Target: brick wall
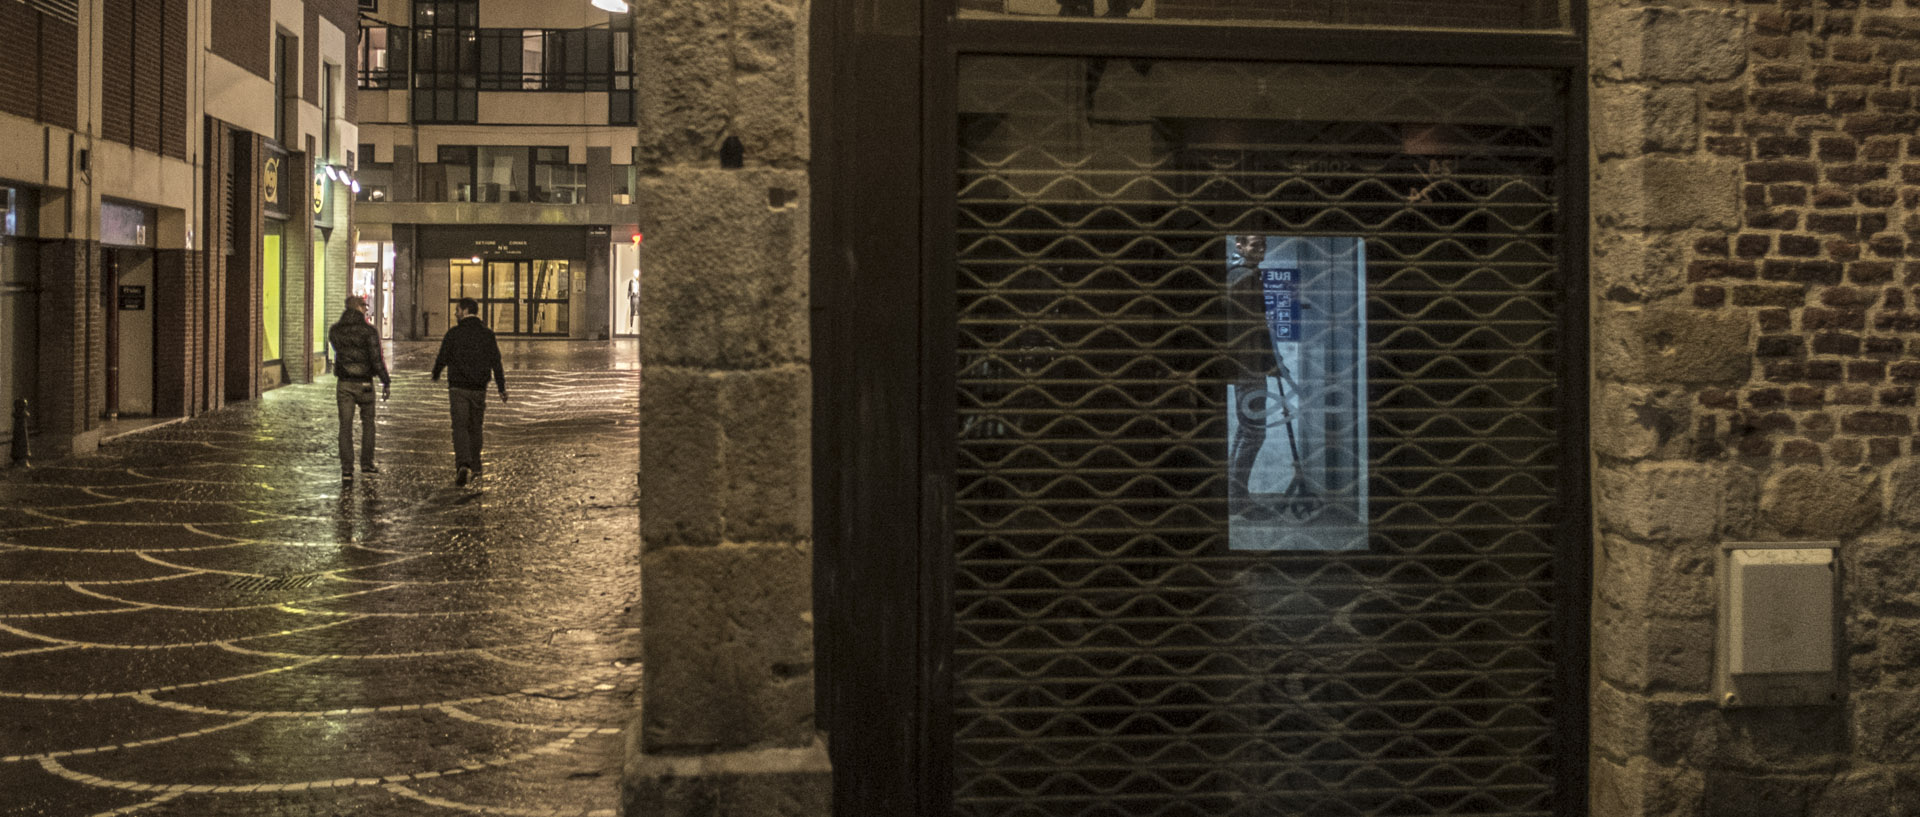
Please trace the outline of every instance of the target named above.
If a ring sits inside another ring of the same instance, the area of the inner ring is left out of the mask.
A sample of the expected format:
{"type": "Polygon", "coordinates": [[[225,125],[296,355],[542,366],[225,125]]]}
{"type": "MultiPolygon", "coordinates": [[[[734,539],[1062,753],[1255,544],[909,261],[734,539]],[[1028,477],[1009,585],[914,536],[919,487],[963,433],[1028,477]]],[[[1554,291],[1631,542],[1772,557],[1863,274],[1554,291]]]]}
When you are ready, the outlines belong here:
{"type": "Polygon", "coordinates": [[[321,54],[319,44],[319,12],[314,4],[309,3],[303,7],[302,60],[302,99],[309,104],[318,105],[320,101],[319,86],[321,54]]]}
{"type": "Polygon", "coordinates": [[[187,0],[105,0],[102,13],[101,92],[102,113],[100,126],[102,138],[144,150],[184,159],[185,155],[186,22],[187,0]]]}
{"type": "Polygon", "coordinates": [[[186,55],[189,30],[187,0],[166,0],[161,16],[160,51],[159,58],[163,67],[158,87],[160,151],[163,155],[184,159],[189,138],[186,96],[188,64],[186,55]]]}
{"type": "Polygon", "coordinates": [[[102,42],[101,55],[101,108],[100,135],[103,139],[124,144],[133,144],[135,58],[134,37],[136,0],[104,0],[100,19],[102,42]]]}
{"type": "Polygon", "coordinates": [[[270,0],[212,0],[212,18],[216,23],[212,26],[209,48],[215,54],[262,78],[271,79],[273,34],[270,0]]]}
{"type": "Polygon", "coordinates": [[[48,17],[21,3],[0,3],[0,52],[10,56],[0,62],[0,111],[71,129],[77,125],[77,30],[74,25],[48,17]]]}
{"type": "Polygon", "coordinates": [[[159,250],[154,255],[153,307],[155,320],[154,337],[154,414],[162,416],[190,416],[197,413],[192,399],[198,392],[201,372],[196,363],[203,342],[198,315],[204,307],[199,253],[187,250],[159,250]]]}
{"type": "Polygon", "coordinates": [[[225,401],[244,401],[257,397],[261,391],[260,372],[262,326],[261,303],[261,267],[264,218],[261,208],[260,179],[258,165],[264,149],[264,136],[233,130],[233,177],[230,207],[232,221],[230,246],[232,251],[224,260],[224,392],[225,401]]]}
{"type": "Polygon", "coordinates": [[[51,437],[69,439],[94,427],[104,405],[104,320],[100,300],[100,261],[98,244],[85,241],[48,241],[40,246],[39,350],[36,418],[40,432],[51,437]]]}
{"type": "Polygon", "coordinates": [[[1920,201],[1920,154],[1914,93],[1920,82],[1920,5],[1909,0],[1772,0],[1664,6],[1593,1],[1591,38],[1594,340],[1595,564],[1592,815],[1911,815],[1920,804],[1915,723],[1919,723],[1920,557],[1909,532],[1920,527],[1920,409],[1916,408],[1920,345],[1920,222],[1908,214],[1920,201]],[[1717,547],[1728,540],[1838,540],[1844,631],[1841,703],[1801,708],[1722,709],[1713,698],[1717,547]]]}
{"type": "Polygon", "coordinates": [[[297,197],[291,218],[285,222],[283,242],[284,262],[282,332],[282,357],[288,383],[312,382],[314,373],[310,369],[313,340],[312,288],[313,214],[311,203],[314,164],[311,152],[289,155],[288,172],[303,183],[293,185],[297,197]]]}
{"type": "Polygon", "coordinates": [[[235,145],[230,129],[225,123],[209,118],[204,120],[202,172],[203,188],[199,253],[202,261],[200,300],[205,306],[196,315],[199,321],[198,332],[203,344],[195,361],[199,388],[195,403],[196,411],[206,411],[220,407],[225,403],[226,317],[226,283],[229,270],[229,259],[224,250],[230,240],[233,190],[231,178],[235,145]]]}

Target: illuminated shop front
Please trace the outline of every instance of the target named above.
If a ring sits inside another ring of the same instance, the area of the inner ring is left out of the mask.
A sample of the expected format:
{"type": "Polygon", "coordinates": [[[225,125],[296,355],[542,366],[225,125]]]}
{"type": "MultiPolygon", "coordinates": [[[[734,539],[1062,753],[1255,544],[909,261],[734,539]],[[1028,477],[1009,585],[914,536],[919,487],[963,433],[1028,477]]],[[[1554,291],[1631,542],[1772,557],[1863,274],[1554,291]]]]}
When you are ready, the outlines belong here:
{"type": "Polygon", "coordinates": [[[606,227],[445,226],[419,228],[419,274],[416,306],[423,320],[422,331],[431,338],[448,329],[458,300],[471,297],[481,304],[480,316],[497,334],[510,336],[593,337],[606,330],[585,318],[591,308],[589,278],[605,281],[609,253],[606,227]]]}

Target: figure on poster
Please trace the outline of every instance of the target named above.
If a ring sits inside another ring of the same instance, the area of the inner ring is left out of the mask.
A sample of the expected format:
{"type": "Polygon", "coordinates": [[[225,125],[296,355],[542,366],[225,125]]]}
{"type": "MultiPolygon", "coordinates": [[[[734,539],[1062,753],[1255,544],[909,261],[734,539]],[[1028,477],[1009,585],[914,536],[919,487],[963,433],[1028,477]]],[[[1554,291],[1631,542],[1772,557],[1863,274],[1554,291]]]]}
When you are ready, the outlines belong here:
{"type": "Polygon", "coordinates": [[[1234,257],[1227,275],[1228,297],[1238,306],[1261,317],[1251,340],[1252,364],[1235,382],[1236,430],[1229,449],[1229,513],[1233,518],[1250,522],[1271,522],[1283,518],[1306,519],[1318,508],[1309,488],[1294,427],[1294,404],[1302,392],[1288,365],[1288,352],[1298,346],[1300,306],[1298,300],[1299,270],[1290,268],[1262,268],[1268,253],[1268,237],[1254,234],[1234,236],[1234,257]],[[1255,471],[1267,441],[1269,429],[1276,424],[1285,430],[1290,478],[1285,489],[1275,494],[1254,491],[1255,471]],[[1268,495],[1278,500],[1277,504],[1260,500],[1268,495]]]}
{"type": "Polygon", "coordinates": [[[629,331],[633,330],[637,322],[637,317],[640,307],[640,270],[636,268],[632,270],[630,278],[627,284],[627,300],[628,304],[627,323],[629,331]]]}

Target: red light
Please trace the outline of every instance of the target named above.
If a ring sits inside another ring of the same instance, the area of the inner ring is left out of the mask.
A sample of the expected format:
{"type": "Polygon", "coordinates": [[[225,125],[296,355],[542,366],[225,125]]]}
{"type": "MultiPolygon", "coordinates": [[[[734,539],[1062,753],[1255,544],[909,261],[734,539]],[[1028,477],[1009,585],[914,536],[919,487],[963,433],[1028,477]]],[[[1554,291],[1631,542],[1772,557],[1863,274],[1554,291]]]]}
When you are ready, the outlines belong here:
{"type": "Polygon", "coordinates": [[[636,245],[641,244],[643,240],[643,234],[639,232],[635,232],[630,237],[631,242],[636,245]]]}

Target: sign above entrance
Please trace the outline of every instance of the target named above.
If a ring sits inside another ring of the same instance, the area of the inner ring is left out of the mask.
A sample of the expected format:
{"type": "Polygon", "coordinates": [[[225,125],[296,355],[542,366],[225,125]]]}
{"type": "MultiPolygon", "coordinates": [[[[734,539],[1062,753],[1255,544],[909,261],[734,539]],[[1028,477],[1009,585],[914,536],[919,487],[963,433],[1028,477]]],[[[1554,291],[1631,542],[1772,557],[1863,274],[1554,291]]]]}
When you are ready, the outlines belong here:
{"type": "MultiPolygon", "coordinates": [[[[419,250],[424,258],[528,259],[586,259],[589,239],[586,228],[578,227],[503,226],[450,226],[437,228],[421,228],[419,250]]],[[[604,231],[598,239],[601,253],[605,251],[606,240],[604,231]]]]}
{"type": "Polygon", "coordinates": [[[290,218],[293,212],[294,187],[289,183],[290,156],[285,150],[269,141],[263,141],[260,168],[260,190],[263,214],[269,218],[280,219],[290,218]]]}

